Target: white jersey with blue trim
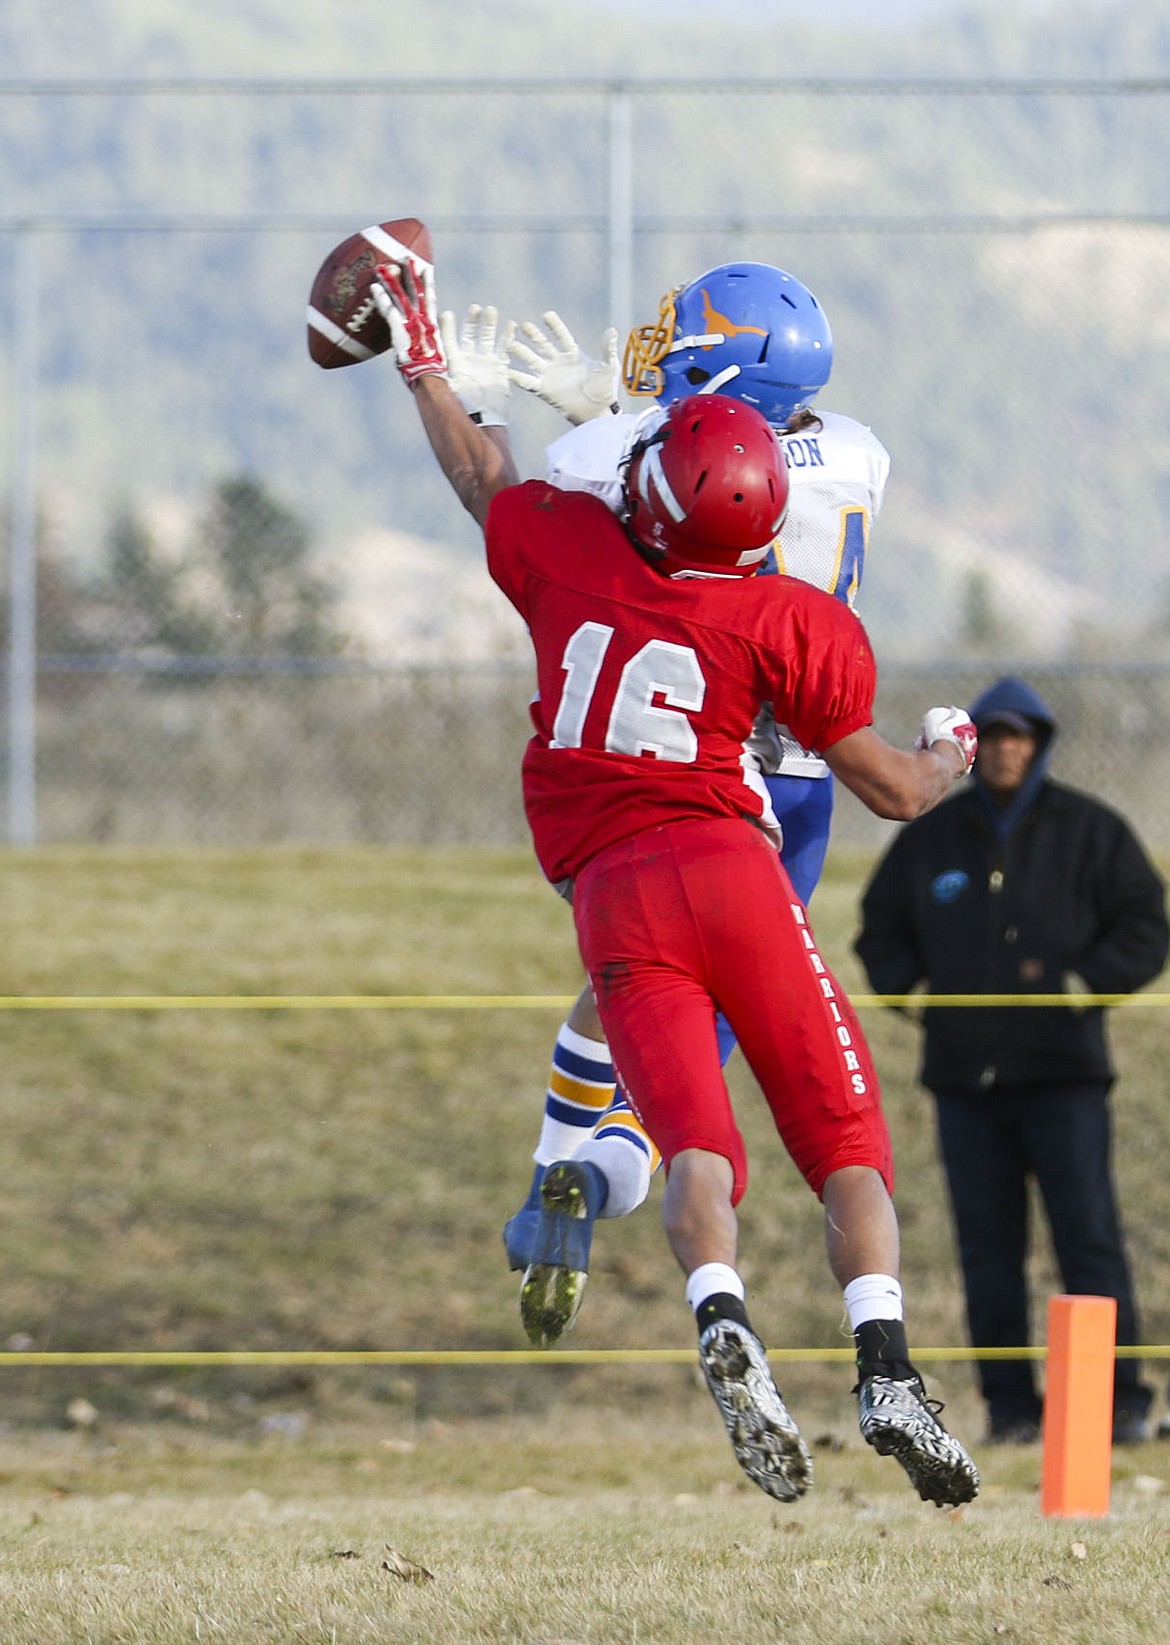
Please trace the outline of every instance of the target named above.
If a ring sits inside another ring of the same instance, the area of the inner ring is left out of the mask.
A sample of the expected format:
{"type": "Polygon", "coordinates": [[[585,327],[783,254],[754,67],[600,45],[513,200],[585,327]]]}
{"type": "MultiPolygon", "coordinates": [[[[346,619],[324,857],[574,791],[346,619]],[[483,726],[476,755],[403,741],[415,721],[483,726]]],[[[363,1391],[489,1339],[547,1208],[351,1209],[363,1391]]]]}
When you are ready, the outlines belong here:
{"type": "MultiPolygon", "coordinates": [[[[821,427],[781,436],[789,471],[789,506],[774,548],[777,571],[803,580],[854,606],[862,578],[871,525],[880,511],[890,468],[890,456],[869,428],[844,415],[816,410],[821,427]]],[[[803,749],[783,726],[777,726],[766,704],[747,747],[765,775],[828,776],[828,767],[820,757],[803,749]]]]}
{"type": "MultiPolygon", "coordinates": [[[[847,416],[817,410],[820,427],[778,436],[785,450],[790,482],[788,510],[774,549],[776,571],[801,579],[854,606],[863,572],[871,525],[880,511],[890,467],[889,455],[870,429],[847,416]]],[[[642,413],[599,417],[569,430],[547,448],[547,479],[561,489],[588,491],[619,513],[622,507],[621,470],[643,421],[659,408],[642,413]]],[[[764,705],[747,749],[764,775],[828,776],[828,767],[818,755],[805,750],[772,718],[771,705],[764,705]]]]}
{"type": "Polygon", "coordinates": [[[583,491],[598,497],[615,513],[621,513],[623,505],[621,470],[646,414],[621,413],[597,417],[571,428],[546,448],[546,476],[550,483],[565,491],[583,491]]]}
{"type": "Polygon", "coordinates": [[[810,583],[853,605],[861,579],[870,527],[880,510],[890,467],[890,456],[868,427],[840,414],[817,412],[823,427],[781,436],[789,473],[789,506],[775,546],[777,570],[810,583]]]}

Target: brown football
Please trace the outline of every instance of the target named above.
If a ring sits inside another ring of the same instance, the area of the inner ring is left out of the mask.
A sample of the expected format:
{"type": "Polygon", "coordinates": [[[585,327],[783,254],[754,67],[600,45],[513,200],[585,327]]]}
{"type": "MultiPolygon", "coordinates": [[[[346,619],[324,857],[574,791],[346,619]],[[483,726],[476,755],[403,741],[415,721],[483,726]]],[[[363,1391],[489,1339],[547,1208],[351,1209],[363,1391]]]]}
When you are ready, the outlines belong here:
{"type": "Polygon", "coordinates": [[[428,264],[433,262],[431,238],[427,228],[419,219],[411,218],[376,224],[350,236],[327,255],[312,284],[308,310],[308,346],[311,359],[327,370],[355,364],[383,353],[390,345],[389,329],[373,301],[370,288],[378,264],[400,261],[408,252],[428,264]]]}

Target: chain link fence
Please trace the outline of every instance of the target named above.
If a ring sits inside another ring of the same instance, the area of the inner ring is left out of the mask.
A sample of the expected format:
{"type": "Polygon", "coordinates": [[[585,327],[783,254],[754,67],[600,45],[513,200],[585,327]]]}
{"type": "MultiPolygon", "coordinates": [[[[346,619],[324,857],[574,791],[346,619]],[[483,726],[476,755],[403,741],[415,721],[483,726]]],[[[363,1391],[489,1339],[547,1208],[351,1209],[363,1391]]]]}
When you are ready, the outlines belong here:
{"type": "Polygon", "coordinates": [[[39,810],[43,839],[178,844],[399,842],[509,844],[527,839],[519,788],[519,766],[527,734],[533,671],[521,665],[473,669],[456,661],[442,667],[255,666],[232,670],[210,658],[191,671],[98,665],[84,672],[44,670],[39,710],[39,810]]]}
{"type": "MultiPolygon", "coordinates": [[[[236,668],[210,658],[183,670],[102,662],[86,669],[49,657],[41,674],[38,721],[40,821],[43,839],[181,845],[249,842],[511,844],[527,840],[518,782],[534,674],[524,662],[410,667],[282,664],[236,668]]],[[[1119,807],[1161,851],[1169,850],[1170,753],[1162,729],[1170,720],[1170,672],[1146,666],[1037,664],[1004,664],[1022,670],[1045,697],[1059,722],[1053,773],[1119,807]]],[[[892,740],[908,747],[931,701],[970,701],[998,672],[980,664],[886,666],[878,689],[877,726],[892,740]]],[[[840,789],[833,837],[842,845],[877,848],[892,830],[840,789]]]]}
{"type": "MultiPolygon", "coordinates": [[[[1053,768],[1122,807],[1154,847],[1170,849],[1170,774],[1159,734],[1170,694],[1170,575],[1159,547],[1170,491],[1170,294],[1170,81],[1136,82],[533,82],[0,86],[0,278],[9,289],[0,418],[10,518],[5,803],[35,839],[158,842],[523,841],[518,769],[531,685],[524,635],[483,573],[476,535],[436,472],[407,399],[385,363],[323,374],[307,360],[303,314],[311,275],[330,246],[364,222],[418,214],[433,228],[442,302],[492,301],[520,319],[556,306],[589,348],[606,325],[650,318],[663,291],[717,262],[747,257],[788,267],[821,297],[835,330],[836,365],[822,404],[872,425],[894,459],[886,506],[875,528],[860,604],[881,665],[879,729],[904,741],[932,701],[964,701],[1003,671],[1024,674],[1046,694],[1062,726],[1053,768]],[[35,621],[19,567],[35,550],[35,621]]],[[[521,466],[534,473],[559,425],[545,406],[519,395],[513,429],[521,466]]],[[[836,838],[871,845],[884,831],[844,796],[836,838]]]]}

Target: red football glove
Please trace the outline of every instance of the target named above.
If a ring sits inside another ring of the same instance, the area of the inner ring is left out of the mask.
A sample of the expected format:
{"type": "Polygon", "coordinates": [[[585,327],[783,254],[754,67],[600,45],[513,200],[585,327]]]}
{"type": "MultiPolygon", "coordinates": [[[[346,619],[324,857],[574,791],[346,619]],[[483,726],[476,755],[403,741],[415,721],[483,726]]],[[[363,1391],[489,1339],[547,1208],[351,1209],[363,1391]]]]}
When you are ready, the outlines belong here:
{"type": "Polygon", "coordinates": [[[388,326],[400,373],[411,388],[425,375],[446,375],[447,363],[438,334],[432,267],[419,260],[408,258],[401,263],[378,265],[370,293],[388,326]]]}
{"type": "Polygon", "coordinates": [[[970,773],[978,751],[978,733],[966,709],[951,706],[931,708],[924,717],[920,734],[915,743],[915,749],[927,749],[939,742],[949,742],[956,746],[963,757],[965,772],[970,773]]]}

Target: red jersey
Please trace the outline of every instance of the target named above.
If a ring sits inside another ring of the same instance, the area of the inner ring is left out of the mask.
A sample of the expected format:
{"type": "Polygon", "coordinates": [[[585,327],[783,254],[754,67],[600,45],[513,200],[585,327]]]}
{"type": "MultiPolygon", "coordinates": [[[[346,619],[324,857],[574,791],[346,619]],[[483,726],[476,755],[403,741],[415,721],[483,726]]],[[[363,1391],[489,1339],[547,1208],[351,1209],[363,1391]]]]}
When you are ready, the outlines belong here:
{"type": "Polygon", "coordinates": [[[839,601],[794,578],[666,578],[644,561],[611,511],[595,497],[532,481],[500,491],[490,505],[485,530],[489,573],[528,625],[536,655],[538,691],[531,710],[535,731],[522,763],[525,806],[540,865],[553,883],[573,877],[593,854],[643,830],[683,819],[768,816],[768,793],[743,748],[761,703],[767,701],[804,747],[819,752],[871,723],[876,674],[870,643],[857,617],[839,601]]]}

